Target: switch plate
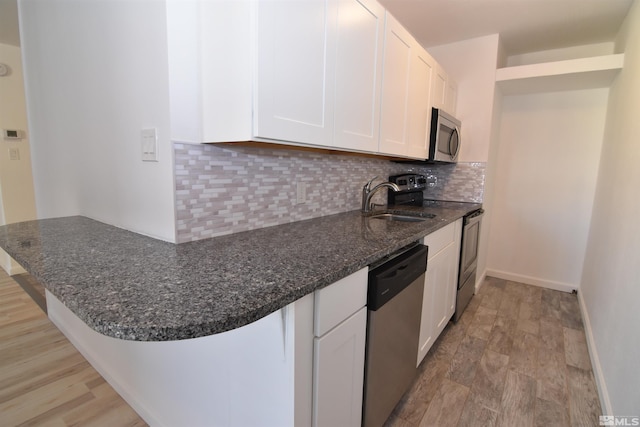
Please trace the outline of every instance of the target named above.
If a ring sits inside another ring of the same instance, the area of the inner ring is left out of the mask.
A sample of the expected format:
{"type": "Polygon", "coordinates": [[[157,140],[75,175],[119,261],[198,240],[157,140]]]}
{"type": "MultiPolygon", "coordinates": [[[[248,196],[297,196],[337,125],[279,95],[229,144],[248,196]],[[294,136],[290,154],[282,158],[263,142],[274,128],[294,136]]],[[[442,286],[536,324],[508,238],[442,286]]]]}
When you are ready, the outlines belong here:
{"type": "Polygon", "coordinates": [[[19,148],[15,147],[11,147],[10,149],[9,147],[9,160],[20,160],[20,157],[19,148]]]}
{"type": "Polygon", "coordinates": [[[296,192],[296,203],[298,204],[302,204],[306,203],[306,183],[301,181],[297,181],[296,192]]]}
{"type": "Polygon", "coordinates": [[[158,160],[157,134],[155,128],[150,129],[143,129],[141,132],[141,139],[142,161],[153,161],[157,162],[158,160]]]}

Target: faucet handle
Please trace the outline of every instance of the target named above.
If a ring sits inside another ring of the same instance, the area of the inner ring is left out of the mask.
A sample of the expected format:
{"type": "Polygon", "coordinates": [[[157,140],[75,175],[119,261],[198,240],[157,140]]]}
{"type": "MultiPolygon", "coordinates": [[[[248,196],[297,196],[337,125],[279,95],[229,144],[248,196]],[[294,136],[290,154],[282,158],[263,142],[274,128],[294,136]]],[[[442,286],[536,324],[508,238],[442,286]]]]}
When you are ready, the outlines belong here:
{"type": "Polygon", "coordinates": [[[370,180],[365,184],[364,188],[367,192],[368,191],[371,189],[371,185],[373,181],[379,178],[379,176],[376,176],[370,180]]]}

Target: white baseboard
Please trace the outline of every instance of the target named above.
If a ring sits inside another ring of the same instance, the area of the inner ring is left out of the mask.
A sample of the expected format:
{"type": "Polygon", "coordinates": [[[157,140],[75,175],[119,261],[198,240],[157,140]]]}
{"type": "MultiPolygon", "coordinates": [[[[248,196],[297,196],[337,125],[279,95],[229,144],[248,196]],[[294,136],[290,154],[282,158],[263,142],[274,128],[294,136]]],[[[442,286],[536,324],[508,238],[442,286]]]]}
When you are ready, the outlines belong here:
{"type": "Polygon", "coordinates": [[[577,285],[566,283],[547,280],[529,276],[511,273],[499,270],[487,269],[485,274],[496,278],[518,282],[526,284],[560,291],[569,292],[577,291],[578,287],[577,285]]]}
{"type": "Polygon", "coordinates": [[[582,293],[578,293],[578,299],[582,317],[592,368],[599,396],[602,410],[604,415],[608,415],[613,414],[613,412],[606,384],[599,359],[597,348],[594,338],[586,305],[584,301],[582,293]]]}
{"type": "Polygon", "coordinates": [[[479,277],[476,277],[475,289],[475,293],[477,293],[480,289],[482,286],[487,275],[487,270],[485,269],[480,275],[479,277]]]}

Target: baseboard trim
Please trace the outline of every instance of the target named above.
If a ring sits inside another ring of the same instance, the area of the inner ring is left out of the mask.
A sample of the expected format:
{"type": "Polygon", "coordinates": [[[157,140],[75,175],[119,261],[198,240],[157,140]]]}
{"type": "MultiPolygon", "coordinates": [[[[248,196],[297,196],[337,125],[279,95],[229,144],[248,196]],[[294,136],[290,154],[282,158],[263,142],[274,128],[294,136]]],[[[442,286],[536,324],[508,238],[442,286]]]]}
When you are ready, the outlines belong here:
{"type": "Polygon", "coordinates": [[[486,275],[501,279],[513,281],[531,285],[551,289],[570,293],[578,290],[578,286],[567,283],[552,281],[529,276],[511,273],[499,270],[487,269],[486,271],[486,275]]]}
{"type": "Polygon", "coordinates": [[[595,381],[599,396],[603,415],[611,415],[613,412],[606,384],[599,359],[597,348],[593,333],[587,308],[583,298],[583,293],[578,293],[578,300],[581,312],[585,334],[595,381]]]}

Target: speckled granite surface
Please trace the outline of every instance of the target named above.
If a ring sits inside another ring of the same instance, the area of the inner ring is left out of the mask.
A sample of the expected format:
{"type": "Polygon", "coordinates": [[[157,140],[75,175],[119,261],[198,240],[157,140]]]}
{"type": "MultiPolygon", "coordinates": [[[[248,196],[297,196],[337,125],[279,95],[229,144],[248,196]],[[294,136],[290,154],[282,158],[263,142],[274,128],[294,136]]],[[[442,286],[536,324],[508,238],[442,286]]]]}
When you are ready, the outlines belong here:
{"type": "Polygon", "coordinates": [[[479,204],[447,202],[425,202],[425,208],[403,208],[415,215],[436,214],[435,218],[422,222],[392,222],[366,217],[355,211],[177,245],[157,240],[82,217],[68,217],[18,223],[0,227],[0,246],[15,259],[67,307],[93,329],[105,335],[128,340],[151,341],[179,340],[215,334],[248,324],[320,288],[336,281],[461,217],[466,213],[478,208],[479,204]]]}

